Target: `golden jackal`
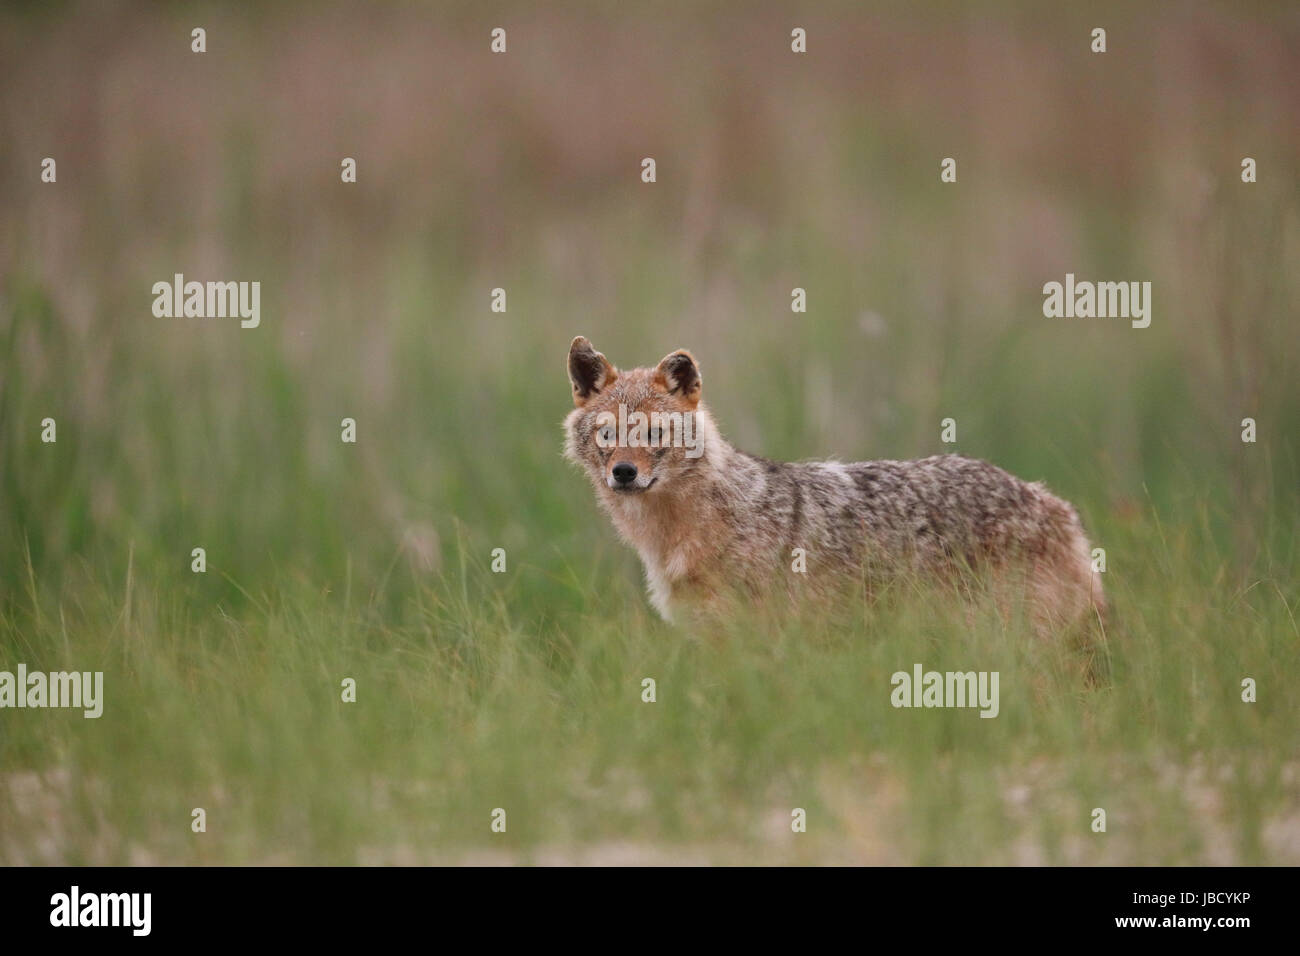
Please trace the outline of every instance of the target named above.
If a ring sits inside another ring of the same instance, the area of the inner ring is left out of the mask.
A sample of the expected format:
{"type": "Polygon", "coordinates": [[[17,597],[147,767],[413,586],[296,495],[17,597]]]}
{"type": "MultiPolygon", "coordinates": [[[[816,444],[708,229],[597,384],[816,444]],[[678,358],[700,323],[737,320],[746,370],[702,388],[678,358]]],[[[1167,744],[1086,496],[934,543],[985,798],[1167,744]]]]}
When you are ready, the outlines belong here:
{"type": "Polygon", "coordinates": [[[738,451],[724,440],[701,399],[701,371],[689,351],[673,351],[654,368],[618,370],[581,335],[571,343],[567,364],[575,407],[565,420],[565,455],[588,472],[600,503],[625,541],[637,550],[643,562],[653,605],[668,620],[679,607],[719,610],[728,595],[752,601],[777,593],[808,592],[823,599],[854,583],[872,584],[902,571],[936,582],[960,581],[966,569],[984,569],[996,584],[1003,606],[1010,594],[1023,594],[1035,624],[1044,632],[1104,611],[1101,583],[1091,566],[1089,544],[1074,509],[1038,483],[1027,483],[986,462],[950,454],[909,461],[784,463],[738,451]]]}

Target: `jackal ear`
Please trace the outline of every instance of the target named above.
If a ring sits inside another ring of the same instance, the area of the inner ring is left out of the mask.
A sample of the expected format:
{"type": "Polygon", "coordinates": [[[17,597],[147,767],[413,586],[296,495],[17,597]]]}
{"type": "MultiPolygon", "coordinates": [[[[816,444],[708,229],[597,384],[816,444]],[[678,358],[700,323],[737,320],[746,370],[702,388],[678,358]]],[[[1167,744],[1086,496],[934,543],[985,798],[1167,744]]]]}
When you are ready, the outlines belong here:
{"type": "Polygon", "coordinates": [[[693,405],[697,404],[701,396],[702,382],[698,366],[690,353],[683,349],[671,353],[664,358],[656,368],[655,381],[671,394],[678,394],[693,405]]]}
{"type": "Polygon", "coordinates": [[[568,374],[572,384],[575,406],[582,407],[592,395],[599,392],[617,379],[617,369],[600,353],[595,351],[587,338],[578,336],[573,339],[570,347],[568,359],[568,374]]]}

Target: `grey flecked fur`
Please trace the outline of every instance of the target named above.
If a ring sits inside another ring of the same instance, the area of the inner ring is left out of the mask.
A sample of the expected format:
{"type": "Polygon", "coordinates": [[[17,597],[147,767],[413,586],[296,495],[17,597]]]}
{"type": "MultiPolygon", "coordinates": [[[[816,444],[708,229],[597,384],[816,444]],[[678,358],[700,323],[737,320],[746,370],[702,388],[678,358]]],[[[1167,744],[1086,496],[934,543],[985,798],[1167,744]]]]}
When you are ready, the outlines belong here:
{"type": "Polygon", "coordinates": [[[940,583],[966,580],[966,570],[989,571],[1003,605],[1022,597],[1040,630],[1048,631],[1105,611],[1100,579],[1091,569],[1090,546],[1074,509],[1039,483],[1027,483],[986,462],[950,454],[906,461],[784,463],[752,456],[726,443],[701,400],[699,367],[685,351],[672,352],[656,367],[619,371],[580,336],[571,345],[568,365],[576,405],[565,421],[565,455],[589,472],[600,504],[622,537],[641,554],[652,603],[666,619],[682,608],[718,609],[731,597],[767,601],[776,593],[806,599],[825,599],[853,584],[885,581],[902,572],[940,583]],[[691,459],[683,448],[600,447],[595,439],[597,414],[616,410],[620,402],[631,410],[693,412],[704,455],[691,459]],[[618,462],[632,463],[648,490],[614,490],[609,470],[618,462]],[[804,549],[807,574],[792,571],[795,549],[804,549]]]}

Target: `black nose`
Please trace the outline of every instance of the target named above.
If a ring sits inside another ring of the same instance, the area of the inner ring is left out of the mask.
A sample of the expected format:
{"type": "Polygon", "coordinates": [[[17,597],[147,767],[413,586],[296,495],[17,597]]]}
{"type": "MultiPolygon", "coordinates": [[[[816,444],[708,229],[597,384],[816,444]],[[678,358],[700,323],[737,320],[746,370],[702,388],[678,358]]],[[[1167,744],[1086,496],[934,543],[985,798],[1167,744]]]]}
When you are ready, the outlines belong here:
{"type": "Polygon", "coordinates": [[[637,470],[635,466],[627,462],[620,462],[615,465],[611,471],[617,483],[625,485],[630,483],[637,477],[637,470]]]}

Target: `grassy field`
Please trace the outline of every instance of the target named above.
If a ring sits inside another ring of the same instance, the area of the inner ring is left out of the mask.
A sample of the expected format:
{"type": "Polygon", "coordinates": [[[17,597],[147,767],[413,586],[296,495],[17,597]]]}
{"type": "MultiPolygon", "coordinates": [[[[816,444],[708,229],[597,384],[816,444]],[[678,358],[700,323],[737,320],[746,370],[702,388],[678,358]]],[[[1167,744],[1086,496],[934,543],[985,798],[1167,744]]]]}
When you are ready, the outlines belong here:
{"type": "Polygon", "coordinates": [[[264,15],[71,5],[0,13],[0,670],[103,670],[105,712],[0,709],[0,863],[1300,863],[1300,362],[1299,17],[1270,7],[1206,3],[1144,13],[1119,3],[1080,13],[999,2],[968,16],[925,4],[874,11],[830,4],[792,24],[780,7],[432,6],[286,6],[264,15]],[[745,619],[699,634],[659,622],[645,601],[638,562],[597,511],[585,478],[560,458],[567,343],[580,332],[618,364],[648,364],[683,346],[701,361],[705,400],[736,445],[772,457],[904,458],[954,450],[988,459],[1073,501],[1107,560],[1110,680],[1086,684],[1075,653],[981,612],[906,600],[795,621],[745,619]],[[893,709],[889,676],[920,661],[927,669],[999,671],[1001,712],[893,709]],[[199,280],[260,280],[262,322],[153,317],[151,286],[180,272],[199,280]],[[1043,317],[1042,285],[1065,277],[1152,282],[1152,323],[1043,317]],[[1089,30],[1108,26],[1109,52],[1089,53],[1089,30]],[[508,53],[489,53],[489,29],[508,28],[508,53]],[[791,26],[808,29],[809,53],[789,52],[791,26]],[[940,159],[957,158],[958,183],[939,183],[940,159]],[[1240,182],[1242,156],[1258,160],[1259,182],[1240,182]],[[357,159],[358,182],[340,183],[341,158],[357,159]],[[791,288],[807,289],[808,313],[790,312],[791,288]],[[642,157],[656,157],[658,182],[640,182],[642,157]],[[189,51],[193,26],[207,29],[207,53],[189,51]],[[39,180],[45,156],[57,158],[57,183],[39,180]],[[946,417],[957,420],[956,447],[939,441],[946,417]],[[794,807],[807,810],[807,833],[790,832],[794,807]],[[494,547],[507,551],[507,573],[489,570],[494,547]],[[193,548],[206,549],[207,573],[191,572],[193,548]],[[357,421],[356,444],[339,440],[345,417],[357,421]]]}

